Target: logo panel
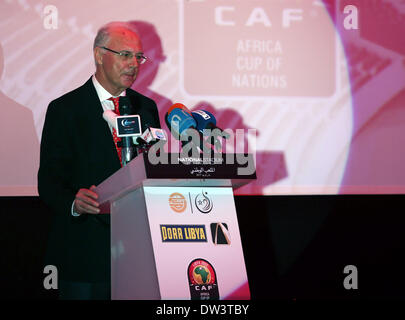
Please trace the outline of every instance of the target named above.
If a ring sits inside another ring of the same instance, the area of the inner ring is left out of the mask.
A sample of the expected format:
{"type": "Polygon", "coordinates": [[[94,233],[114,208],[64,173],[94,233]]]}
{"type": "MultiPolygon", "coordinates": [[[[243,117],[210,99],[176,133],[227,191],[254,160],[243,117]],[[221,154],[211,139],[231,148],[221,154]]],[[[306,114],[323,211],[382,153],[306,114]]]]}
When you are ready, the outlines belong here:
{"type": "Polygon", "coordinates": [[[217,222],[219,223],[211,223],[210,225],[212,240],[215,245],[222,244],[230,245],[231,244],[231,240],[230,233],[228,227],[229,226],[225,223],[217,222]]]}
{"type": "Polygon", "coordinates": [[[169,196],[169,200],[168,200],[170,208],[174,211],[178,213],[180,213],[184,212],[187,207],[187,202],[185,198],[182,194],[178,193],[173,193],[169,196]]]}
{"type": "Polygon", "coordinates": [[[213,206],[213,202],[209,196],[208,198],[208,192],[206,192],[202,191],[201,193],[196,196],[195,201],[195,205],[198,210],[202,213],[207,214],[212,211],[213,206]]]}
{"type": "Polygon", "coordinates": [[[125,116],[119,116],[116,118],[117,132],[118,137],[132,136],[141,134],[140,119],[139,115],[127,115],[125,116]]]}
{"type": "Polygon", "coordinates": [[[199,258],[194,260],[189,264],[187,273],[189,282],[190,290],[191,300],[219,300],[219,294],[217,280],[215,271],[212,265],[206,260],[199,258]]]}
{"type": "Polygon", "coordinates": [[[162,242],[207,242],[206,230],[204,225],[160,225],[160,233],[161,231],[162,242]]]}
{"type": "Polygon", "coordinates": [[[256,1],[234,0],[180,1],[183,11],[182,39],[183,43],[183,87],[189,95],[228,96],[242,96],[323,97],[332,95],[335,90],[336,63],[335,50],[335,28],[326,6],[320,1],[286,0],[256,1]],[[206,53],[220,51],[220,55],[206,53]],[[204,43],[204,50],[201,50],[201,43],[204,43]],[[311,81],[307,79],[310,73],[311,81]]]}

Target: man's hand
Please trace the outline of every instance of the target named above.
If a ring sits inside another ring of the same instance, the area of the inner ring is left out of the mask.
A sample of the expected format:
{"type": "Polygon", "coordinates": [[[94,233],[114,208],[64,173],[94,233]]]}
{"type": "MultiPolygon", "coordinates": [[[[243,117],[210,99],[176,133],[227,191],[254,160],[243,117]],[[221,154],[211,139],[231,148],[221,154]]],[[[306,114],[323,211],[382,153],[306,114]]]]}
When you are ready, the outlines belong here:
{"type": "Polygon", "coordinates": [[[101,211],[98,209],[99,205],[100,204],[96,201],[98,197],[98,196],[94,191],[94,190],[96,188],[93,184],[89,189],[85,189],[83,188],[78,191],[75,197],[74,206],[74,211],[77,213],[81,214],[85,213],[90,214],[97,214],[101,211]]]}

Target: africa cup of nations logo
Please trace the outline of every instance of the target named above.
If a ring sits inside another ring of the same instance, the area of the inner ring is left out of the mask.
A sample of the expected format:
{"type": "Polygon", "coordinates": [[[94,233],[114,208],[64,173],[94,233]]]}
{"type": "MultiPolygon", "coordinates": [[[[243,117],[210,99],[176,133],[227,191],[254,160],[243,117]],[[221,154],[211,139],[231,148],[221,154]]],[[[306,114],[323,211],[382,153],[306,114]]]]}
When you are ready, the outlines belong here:
{"type": "Polygon", "coordinates": [[[190,290],[191,300],[219,300],[219,294],[217,282],[216,275],[215,271],[212,265],[207,261],[203,259],[199,258],[194,260],[189,264],[188,269],[188,275],[190,290]]]}
{"type": "Polygon", "coordinates": [[[208,197],[208,193],[203,191],[195,197],[195,205],[197,209],[201,212],[205,214],[209,213],[212,209],[213,208],[213,204],[212,200],[208,197]]]}
{"type": "Polygon", "coordinates": [[[187,206],[187,202],[185,198],[182,194],[178,193],[172,193],[169,197],[169,205],[172,210],[178,213],[184,212],[187,206]]]}

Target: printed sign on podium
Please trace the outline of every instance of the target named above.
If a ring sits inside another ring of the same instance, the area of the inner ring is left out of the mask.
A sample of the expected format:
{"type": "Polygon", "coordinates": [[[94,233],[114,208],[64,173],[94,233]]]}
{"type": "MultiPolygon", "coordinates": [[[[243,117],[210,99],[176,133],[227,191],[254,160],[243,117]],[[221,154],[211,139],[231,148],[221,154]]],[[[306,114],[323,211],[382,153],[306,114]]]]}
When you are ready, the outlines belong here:
{"type": "Polygon", "coordinates": [[[232,188],[198,187],[144,187],[145,197],[157,271],[160,292],[162,299],[184,299],[188,297],[192,299],[249,299],[250,295],[233,195],[232,188]]]}

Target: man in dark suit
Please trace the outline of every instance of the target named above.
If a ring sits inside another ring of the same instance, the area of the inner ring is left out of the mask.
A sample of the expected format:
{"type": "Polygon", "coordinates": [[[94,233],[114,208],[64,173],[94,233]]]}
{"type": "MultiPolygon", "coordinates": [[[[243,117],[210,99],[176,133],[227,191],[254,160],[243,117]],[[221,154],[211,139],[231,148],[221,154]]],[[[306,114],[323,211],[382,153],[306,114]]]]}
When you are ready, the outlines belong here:
{"type": "Polygon", "coordinates": [[[155,102],[130,88],[137,76],[140,65],[147,59],[143,56],[142,45],[137,33],[129,23],[114,22],[106,25],[99,30],[94,42],[94,55],[96,66],[96,73],[82,86],[51,102],[47,111],[41,141],[40,167],[38,174],[38,190],[41,198],[54,213],[53,227],[50,234],[47,258],[47,264],[55,265],[58,269],[60,298],[65,299],[110,299],[110,237],[109,216],[99,214],[97,195],[94,191],[95,186],[121,168],[121,164],[113,138],[113,130],[102,117],[104,110],[114,110],[114,103],[111,99],[125,95],[130,99],[134,113],[140,115],[142,130],[148,125],[152,127],[161,127],[155,102]]]}

